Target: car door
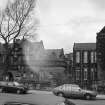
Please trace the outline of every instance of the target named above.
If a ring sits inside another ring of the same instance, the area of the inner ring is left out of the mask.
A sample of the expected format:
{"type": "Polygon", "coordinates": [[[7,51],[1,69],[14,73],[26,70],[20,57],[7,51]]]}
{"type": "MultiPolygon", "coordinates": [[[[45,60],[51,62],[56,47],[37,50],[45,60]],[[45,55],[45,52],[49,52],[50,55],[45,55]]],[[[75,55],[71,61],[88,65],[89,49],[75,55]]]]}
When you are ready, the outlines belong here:
{"type": "Polygon", "coordinates": [[[1,89],[2,92],[6,92],[7,88],[7,82],[3,82],[2,81],[0,89],[1,87],[2,91],[1,89]]]}
{"type": "Polygon", "coordinates": [[[82,97],[82,95],[81,88],[77,86],[72,86],[71,89],[71,93],[72,97],[82,97]]]}
{"type": "Polygon", "coordinates": [[[71,91],[72,93],[71,89],[71,85],[66,85],[65,88],[65,94],[67,97],[71,97],[71,91]]]}
{"type": "Polygon", "coordinates": [[[13,83],[12,89],[14,90],[11,92],[16,93],[17,93],[17,89],[18,91],[19,89],[20,88],[13,83]]]}
{"type": "Polygon", "coordinates": [[[9,82],[7,87],[6,91],[10,93],[14,93],[15,89],[14,91],[14,84],[11,82],[9,82]]]}

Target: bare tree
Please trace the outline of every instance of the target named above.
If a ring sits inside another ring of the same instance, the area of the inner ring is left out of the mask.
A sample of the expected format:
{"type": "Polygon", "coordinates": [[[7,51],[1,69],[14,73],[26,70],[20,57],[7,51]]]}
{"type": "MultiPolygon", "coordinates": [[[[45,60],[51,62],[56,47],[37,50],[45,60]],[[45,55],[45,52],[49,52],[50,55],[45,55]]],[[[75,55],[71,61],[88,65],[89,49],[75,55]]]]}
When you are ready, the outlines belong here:
{"type": "Polygon", "coordinates": [[[14,43],[15,43],[16,39],[20,39],[24,37],[29,37],[35,35],[36,28],[35,23],[37,21],[33,21],[36,19],[33,20],[34,9],[35,7],[36,1],[34,0],[16,0],[12,3],[8,2],[7,6],[6,6],[5,10],[3,10],[0,14],[0,39],[4,42],[4,46],[6,54],[5,61],[5,67],[6,71],[8,71],[9,61],[9,56],[11,52],[9,46],[11,42],[14,43]]]}

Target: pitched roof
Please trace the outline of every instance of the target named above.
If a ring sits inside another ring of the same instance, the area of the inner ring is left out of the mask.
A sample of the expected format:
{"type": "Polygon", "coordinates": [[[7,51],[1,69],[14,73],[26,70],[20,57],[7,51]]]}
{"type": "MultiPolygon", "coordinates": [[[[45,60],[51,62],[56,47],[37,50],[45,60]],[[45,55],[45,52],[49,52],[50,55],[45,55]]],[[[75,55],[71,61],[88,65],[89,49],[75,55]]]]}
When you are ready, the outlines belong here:
{"type": "Polygon", "coordinates": [[[43,48],[44,49],[43,41],[39,41],[41,42],[32,42],[31,45],[36,48],[43,48]]]}
{"type": "Polygon", "coordinates": [[[22,43],[23,41],[23,46],[28,46],[32,48],[33,50],[33,48],[37,50],[37,49],[42,48],[44,49],[43,41],[37,42],[31,42],[27,40],[23,40],[22,43]]]}
{"type": "Polygon", "coordinates": [[[79,50],[95,50],[96,48],[96,43],[74,43],[74,49],[79,50]]]}
{"type": "Polygon", "coordinates": [[[99,33],[105,33],[105,26],[104,26],[99,33]]]}
{"type": "Polygon", "coordinates": [[[46,49],[45,52],[44,56],[46,56],[46,58],[51,60],[52,58],[52,60],[55,59],[59,59],[63,57],[64,56],[64,52],[63,49],[46,49]]]}

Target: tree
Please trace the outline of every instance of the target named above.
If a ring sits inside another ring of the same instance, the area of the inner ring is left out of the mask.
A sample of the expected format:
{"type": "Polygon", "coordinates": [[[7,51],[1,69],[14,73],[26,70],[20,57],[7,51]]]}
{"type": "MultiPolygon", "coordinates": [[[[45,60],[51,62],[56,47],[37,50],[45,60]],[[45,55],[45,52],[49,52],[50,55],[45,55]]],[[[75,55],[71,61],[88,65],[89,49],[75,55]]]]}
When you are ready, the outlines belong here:
{"type": "Polygon", "coordinates": [[[31,37],[35,35],[36,25],[35,27],[36,21],[34,21],[35,19],[33,21],[33,17],[35,5],[35,2],[37,1],[33,0],[14,0],[14,2],[13,3],[9,2],[8,3],[6,7],[0,14],[0,39],[3,41],[6,54],[5,57],[5,72],[8,71],[9,67],[9,56],[14,48],[14,45],[13,48],[10,48],[10,43],[13,43],[13,46],[16,41],[16,39],[21,39],[25,37],[31,37]]]}

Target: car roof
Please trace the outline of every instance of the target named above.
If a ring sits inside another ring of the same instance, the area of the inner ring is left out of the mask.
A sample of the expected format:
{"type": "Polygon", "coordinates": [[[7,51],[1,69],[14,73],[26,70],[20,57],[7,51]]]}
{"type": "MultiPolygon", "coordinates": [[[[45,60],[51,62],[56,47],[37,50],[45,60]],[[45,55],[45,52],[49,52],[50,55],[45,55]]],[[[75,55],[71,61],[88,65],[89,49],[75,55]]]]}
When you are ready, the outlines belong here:
{"type": "Polygon", "coordinates": [[[78,86],[80,85],[74,84],[65,84],[63,85],[70,86],[78,86]]]}

